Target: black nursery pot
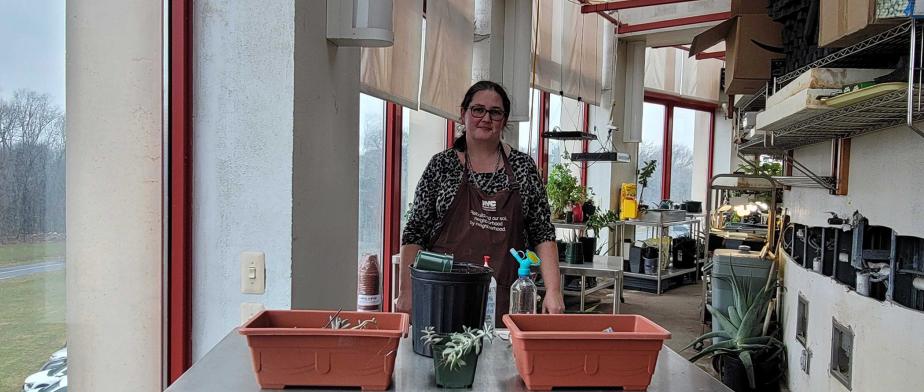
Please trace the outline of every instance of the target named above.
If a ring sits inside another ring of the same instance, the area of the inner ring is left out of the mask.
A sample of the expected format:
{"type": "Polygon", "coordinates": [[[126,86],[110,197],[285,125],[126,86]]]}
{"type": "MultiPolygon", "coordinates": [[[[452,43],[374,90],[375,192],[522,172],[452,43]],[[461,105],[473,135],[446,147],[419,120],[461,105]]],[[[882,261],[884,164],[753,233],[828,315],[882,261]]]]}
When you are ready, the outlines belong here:
{"type": "Polygon", "coordinates": [[[583,261],[586,262],[593,263],[593,259],[596,249],[596,245],[597,239],[594,237],[580,237],[579,240],[582,245],[583,261]]]}
{"type": "Polygon", "coordinates": [[[756,388],[750,388],[746,370],[742,362],[738,359],[737,355],[724,355],[718,356],[720,365],[720,374],[722,382],[727,386],[737,392],[780,392],[779,381],[784,371],[783,366],[783,359],[782,352],[772,356],[770,352],[765,352],[754,356],[754,368],[756,388]]]}
{"type": "Polygon", "coordinates": [[[415,353],[430,357],[432,353],[431,348],[421,340],[423,326],[433,326],[436,332],[442,334],[461,332],[463,326],[480,326],[484,324],[487,295],[493,270],[486,267],[464,263],[456,263],[450,272],[429,271],[421,270],[411,267],[411,275],[413,299],[412,314],[413,348],[415,353]]]}

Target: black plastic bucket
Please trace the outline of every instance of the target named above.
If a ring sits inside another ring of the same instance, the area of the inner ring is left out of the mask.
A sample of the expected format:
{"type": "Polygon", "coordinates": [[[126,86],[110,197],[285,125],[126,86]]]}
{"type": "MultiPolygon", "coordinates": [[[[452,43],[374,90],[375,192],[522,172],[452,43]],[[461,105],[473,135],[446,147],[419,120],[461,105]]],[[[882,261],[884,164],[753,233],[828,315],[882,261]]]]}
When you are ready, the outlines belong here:
{"type": "Polygon", "coordinates": [[[463,326],[481,328],[484,323],[487,294],[493,272],[491,268],[464,263],[454,264],[451,272],[443,272],[419,270],[411,267],[412,292],[413,296],[412,313],[413,349],[416,354],[432,357],[431,349],[420,339],[422,335],[421,330],[432,325],[437,333],[461,332],[463,326]]]}

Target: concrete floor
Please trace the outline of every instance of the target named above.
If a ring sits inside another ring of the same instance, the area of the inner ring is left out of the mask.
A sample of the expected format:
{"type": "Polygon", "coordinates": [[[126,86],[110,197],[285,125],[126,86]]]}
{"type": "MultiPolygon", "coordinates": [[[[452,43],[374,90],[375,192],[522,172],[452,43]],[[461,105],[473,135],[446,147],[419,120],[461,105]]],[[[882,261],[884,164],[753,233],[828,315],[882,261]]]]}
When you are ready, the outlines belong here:
{"type": "MultiPolygon", "coordinates": [[[[625,302],[621,306],[620,313],[642,315],[671,332],[672,338],[664,343],[687,359],[697,353],[691,349],[680,351],[694,339],[706,332],[707,327],[700,322],[700,311],[702,304],[702,288],[700,284],[688,284],[668,291],[659,296],[651,293],[628,290],[624,291],[625,302]]],[[[606,298],[613,290],[602,290],[589,296],[587,302],[589,307],[602,300],[601,304],[594,310],[604,314],[612,311],[611,297],[606,298]]],[[[716,377],[709,359],[700,359],[697,365],[716,377]]],[[[578,298],[566,297],[566,305],[569,310],[579,310],[578,298]]]]}

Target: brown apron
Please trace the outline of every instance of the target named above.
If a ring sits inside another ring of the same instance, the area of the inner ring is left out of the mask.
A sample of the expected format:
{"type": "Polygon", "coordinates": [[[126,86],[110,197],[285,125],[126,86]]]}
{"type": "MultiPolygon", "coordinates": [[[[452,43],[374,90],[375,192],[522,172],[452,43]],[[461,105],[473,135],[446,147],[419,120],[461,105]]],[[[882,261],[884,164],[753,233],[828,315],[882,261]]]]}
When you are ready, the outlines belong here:
{"type": "Polygon", "coordinates": [[[500,323],[502,315],[508,313],[510,288],[517,278],[518,264],[509,252],[511,248],[523,251],[526,243],[523,233],[525,225],[519,188],[506,154],[501,148],[504,163],[505,173],[508,179],[509,189],[503,189],[492,195],[488,195],[476,186],[470,183],[468,165],[463,163],[462,180],[454,198],[443,220],[440,231],[430,248],[435,252],[453,254],[455,262],[467,262],[482,265],[484,256],[490,256],[490,265],[494,270],[494,276],[497,282],[496,303],[496,323],[500,323]]]}

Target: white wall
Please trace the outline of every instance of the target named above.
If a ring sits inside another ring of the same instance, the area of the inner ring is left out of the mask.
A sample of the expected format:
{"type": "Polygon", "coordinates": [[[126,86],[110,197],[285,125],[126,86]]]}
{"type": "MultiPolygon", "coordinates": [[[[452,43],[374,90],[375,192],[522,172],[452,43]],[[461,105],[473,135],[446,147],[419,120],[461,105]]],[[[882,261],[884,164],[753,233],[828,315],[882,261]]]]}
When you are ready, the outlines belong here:
{"type": "Polygon", "coordinates": [[[806,269],[786,257],[787,261],[784,283],[787,290],[784,296],[784,328],[789,367],[789,389],[794,392],[808,391],[815,392],[843,392],[848,390],[830,374],[832,317],[837,319],[839,323],[852,329],[854,335],[852,381],[852,391],[919,391],[924,383],[924,373],[919,368],[924,355],[924,340],[919,336],[924,327],[924,313],[859,295],[833,279],[806,269]],[[809,302],[809,316],[806,342],[813,355],[811,360],[810,374],[803,373],[799,366],[802,347],[795,337],[798,296],[800,292],[809,302]]]}
{"type": "Polygon", "coordinates": [[[69,384],[73,391],[124,391],[128,385],[132,391],[160,391],[162,374],[162,209],[163,181],[162,140],[162,3],[142,0],[71,0],[66,4],[66,100],[67,104],[66,219],[67,232],[66,315],[69,356],[69,384]]]}
{"type": "MultiPolygon", "coordinates": [[[[924,314],[889,303],[883,303],[858,295],[830,278],[822,276],[789,262],[785,272],[786,298],[784,302],[785,342],[789,350],[789,387],[793,392],[812,391],[845,391],[841,384],[829,375],[831,316],[854,330],[854,364],[852,374],[853,391],[904,391],[919,390],[924,383],[924,375],[919,368],[924,355],[924,342],[919,335],[924,328],[924,314]],[[814,354],[811,375],[804,375],[799,368],[800,345],[794,337],[797,296],[801,291],[810,302],[809,345],[814,354]]],[[[857,209],[869,219],[870,224],[891,227],[902,235],[924,237],[924,200],[918,196],[924,188],[924,139],[902,126],[852,139],[851,150],[849,192],[847,196],[832,196],[822,189],[794,188],[784,194],[785,205],[790,208],[793,221],[812,226],[826,226],[827,210],[847,216],[857,209]]],[[[830,143],[821,143],[795,151],[794,157],[822,175],[830,172],[830,143]]]]}
{"type": "Polygon", "coordinates": [[[193,151],[193,304],[193,360],[199,359],[240,321],[240,304],[244,302],[262,303],[269,308],[287,308],[291,307],[292,175],[293,166],[294,4],[290,1],[261,2],[260,7],[242,7],[232,0],[203,0],[194,2],[193,151]],[[266,252],[266,291],[264,295],[240,294],[240,252],[249,250],[266,252]]]}
{"type": "Polygon", "coordinates": [[[292,307],[302,309],[355,309],[358,243],[359,169],[359,109],[360,49],[356,47],[336,47],[326,40],[326,2],[295,1],[294,96],[292,191],[292,307]]]}

